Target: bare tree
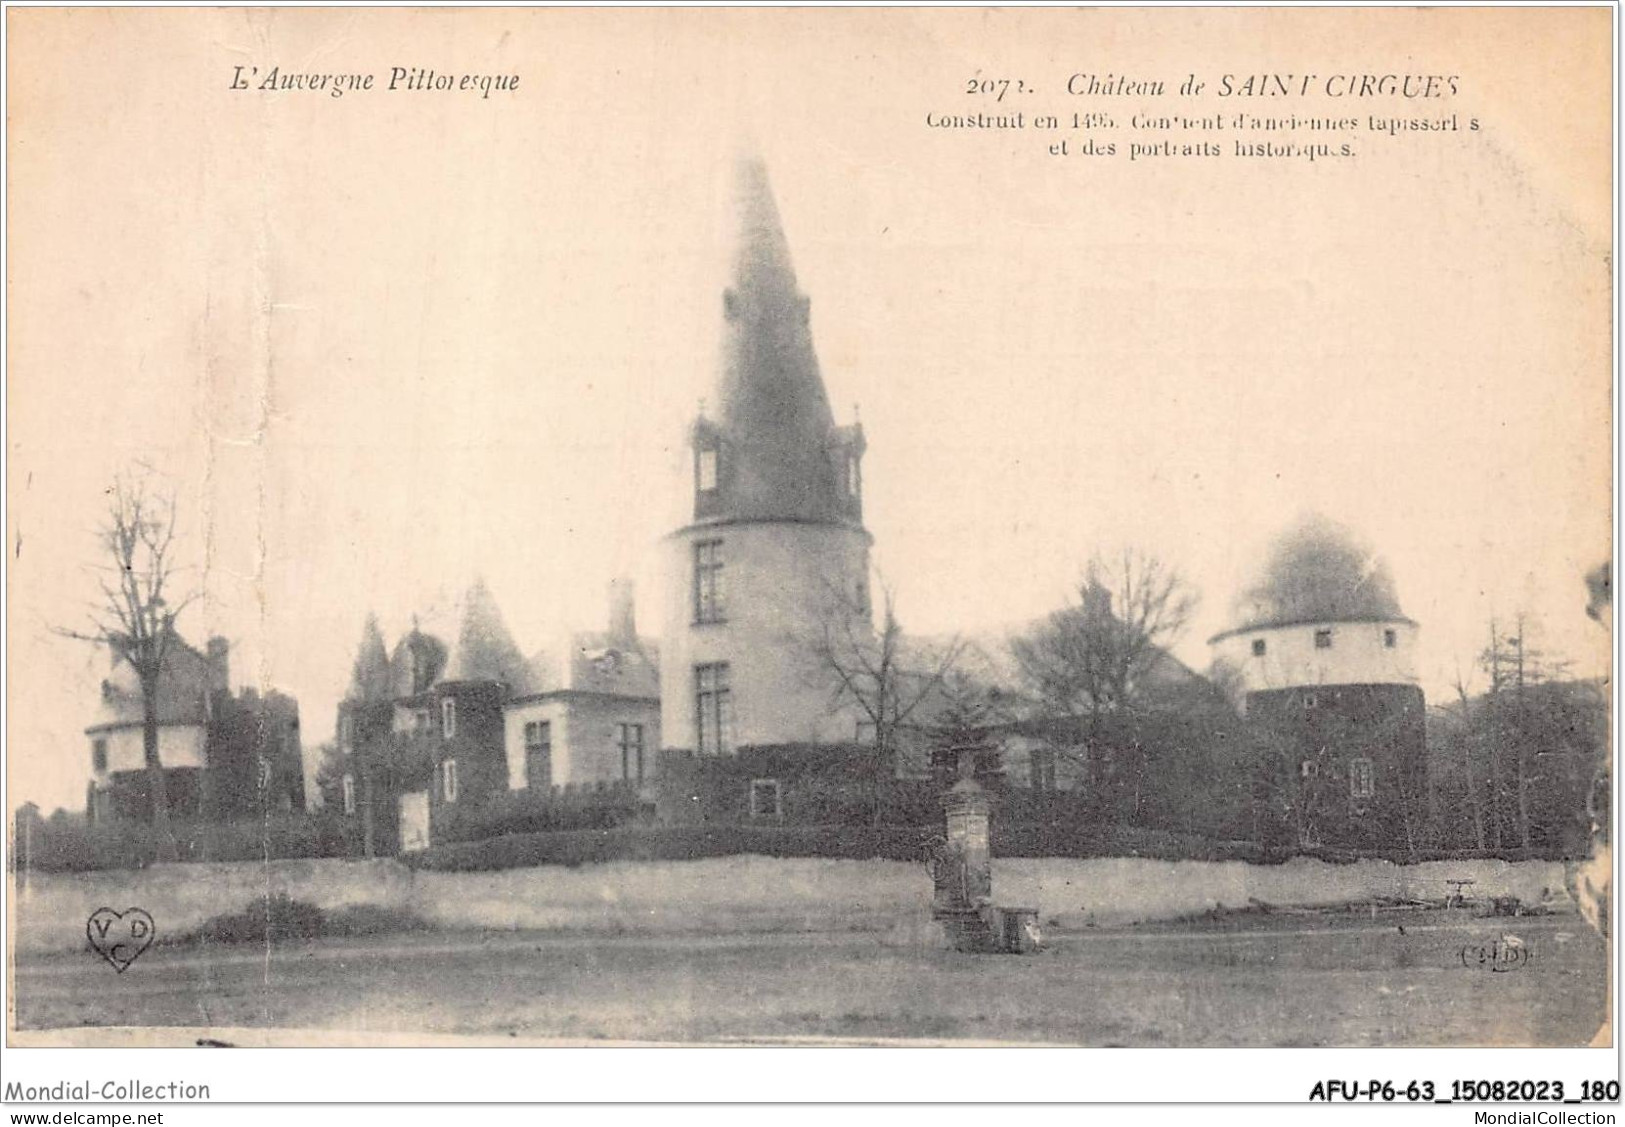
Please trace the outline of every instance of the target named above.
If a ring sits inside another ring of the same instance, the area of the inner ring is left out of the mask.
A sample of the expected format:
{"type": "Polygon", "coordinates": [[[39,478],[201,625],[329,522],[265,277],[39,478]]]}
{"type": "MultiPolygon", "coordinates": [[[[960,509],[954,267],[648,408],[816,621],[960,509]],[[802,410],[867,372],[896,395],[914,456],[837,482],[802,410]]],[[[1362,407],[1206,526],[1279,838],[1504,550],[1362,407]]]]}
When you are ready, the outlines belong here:
{"type": "Polygon", "coordinates": [[[1473,730],[1470,717],[1470,697],[1466,682],[1458,666],[1454,685],[1460,704],[1461,713],[1463,761],[1467,794],[1473,819],[1476,848],[1482,852],[1486,847],[1483,804],[1479,793],[1473,765],[1474,749],[1473,730]]]}
{"type": "Polygon", "coordinates": [[[1497,761],[1507,742],[1512,744],[1517,829],[1521,848],[1527,852],[1531,846],[1530,787],[1540,779],[1530,776],[1531,727],[1528,704],[1528,690],[1537,684],[1565,675],[1568,663],[1552,659],[1529,644],[1529,634],[1536,626],[1522,613],[1518,613],[1511,632],[1504,632],[1493,618],[1490,625],[1490,644],[1480,656],[1480,664],[1490,675],[1486,722],[1491,742],[1491,750],[1497,761]]]}
{"type": "Polygon", "coordinates": [[[171,588],[179,571],[173,552],[177,526],[175,498],[156,489],[150,472],[121,475],[110,488],[106,516],[97,534],[104,556],[93,568],[98,574],[100,598],[93,603],[85,628],[59,628],[61,635],[107,647],[117,659],[128,663],[137,678],[143,703],[143,761],[147,773],[153,822],[162,860],[173,860],[178,852],[170,825],[165,775],[159,752],[160,685],[167,662],[178,643],[175,620],[196,596],[190,593],[177,595],[171,588]]]}
{"type": "Polygon", "coordinates": [[[1165,650],[1185,631],[1197,602],[1196,595],[1177,570],[1150,554],[1133,547],[1090,557],[1079,585],[1077,601],[1057,610],[1026,633],[1011,639],[1010,648],[1018,676],[1047,718],[1083,725],[1082,745],[1057,748],[1058,753],[1082,764],[1087,791],[1105,801],[1111,779],[1120,776],[1135,780],[1136,809],[1148,751],[1140,742],[1126,735],[1122,721],[1148,702],[1157,669],[1170,660],[1165,650]]]}
{"type": "Polygon", "coordinates": [[[910,644],[896,615],[893,590],[882,579],[879,626],[874,625],[864,586],[851,593],[844,584],[826,582],[824,602],[809,631],[796,641],[806,654],[811,681],[829,690],[832,708],[854,710],[872,733],[871,817],[879,822],[883,781],[895,774],[900,736],[930,698],[939,693],[964,652],[964,642],[957,636],[938,646],[910,644]]]}
{"type": "Polygon", "coordinates": [[[1105,715],[1135,702],[1146,686],[1149,674],[1166,658],[1165,650],[1183,634],[1198,600],[1179,572],[1148,553],[1129,547],[1111,555],[1096,554],[1087,564],[1076,603],[1056,611],[1034,629],[1010,643],[1019,672],[1046,711],[1055,717],[1086,718],[1097,724],[1105,715]]]}

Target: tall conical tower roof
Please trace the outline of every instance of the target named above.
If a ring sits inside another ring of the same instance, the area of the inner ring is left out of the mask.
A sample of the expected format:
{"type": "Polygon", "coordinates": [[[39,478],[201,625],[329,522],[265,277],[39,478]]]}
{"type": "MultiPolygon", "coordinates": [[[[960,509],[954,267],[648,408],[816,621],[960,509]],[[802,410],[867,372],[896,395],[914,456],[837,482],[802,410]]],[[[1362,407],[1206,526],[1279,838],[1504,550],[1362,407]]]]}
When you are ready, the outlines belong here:
{"type": "Polygon", "coordinates": [[[462,600],[458,632],[439,682],[493,681],[505,683],[515,692],[529,692],[530,668],[508,630],[493,596],[482,579],[476,579],[462,600]]]}
{"type": "Polygon", "coordinates": [[[375,701],[388,699],[390,692],[390,667],[383,637],[375,615],[369,613],[364,624],[363,635],[352,670],[352,680],[345,699],[353,701],[375,701]]]}
{"type": "Polygon", "coordinates": [[[696,427],[696,442],[715,442],[722,453],[717,502],[705,516],[711,520],[786,520],[850,524],[861,523],[841,487],[844,453],[854,445],[855,430],[835,426],[812,340],[808,299],[800,292],[779,214],[761,158],[749,154],[737,160],[731,204],[734,225],[732,280],[724,295],[724,341],[715,420],[702,418],[696,427]]]}

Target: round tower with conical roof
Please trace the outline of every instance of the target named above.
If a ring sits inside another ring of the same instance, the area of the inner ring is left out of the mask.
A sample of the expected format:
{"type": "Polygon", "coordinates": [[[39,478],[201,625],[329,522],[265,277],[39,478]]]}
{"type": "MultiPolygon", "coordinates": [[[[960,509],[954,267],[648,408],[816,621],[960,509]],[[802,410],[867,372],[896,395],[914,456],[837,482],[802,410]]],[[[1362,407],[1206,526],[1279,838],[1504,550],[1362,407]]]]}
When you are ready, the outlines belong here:
{"type": "Polygon", "coordinates": [[[661,660],[662,732],[664,745],[705,754],[728,754],[742,747],[852,741],[857,719],[831,707],[831,692],[818,684],[807,643],[837,615],[848,614],[856,629],[869,629],[869,535],[862,523],[862,463],[865,447],[861,426],[835,423],[811,339],[809,301],[798,288],[786,239],[762,162],[749,156],[737,165],[732,215],[737,226],[731,281],[722,298],[723,350],[717,394],[691,427],[692,517],[665,540],[666,598],[661,660]]]}
{"type": "Polygon", "coordinates": [[[1415,847],[1426,804],[1425,701],[1416,670],[1417,624],[1403,613],[1387,565],[1350,530],[1317,515],[1300,520],[1276,541],[1257,582],[1238,597],[1229,628],[1210,639],[1216,667],[1228,670],[1238,683],[1247,717],[1282,740],[1292,759],[1296,817],[1302,844],[1402,850],[1415,847]]]}

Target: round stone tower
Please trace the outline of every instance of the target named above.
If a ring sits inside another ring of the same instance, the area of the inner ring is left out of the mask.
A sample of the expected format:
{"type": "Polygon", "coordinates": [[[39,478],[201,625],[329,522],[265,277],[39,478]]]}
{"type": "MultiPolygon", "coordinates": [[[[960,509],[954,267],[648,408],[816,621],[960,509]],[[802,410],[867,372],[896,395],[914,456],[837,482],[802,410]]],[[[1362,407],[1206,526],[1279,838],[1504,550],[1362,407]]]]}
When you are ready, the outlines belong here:
{"type": "Polygon", "coordinates": [[[737,168],[733,212],[738,228],[730,287],[723,292],[723,359],[714,412],[703,411],[692,427],[692,520],[665,539],[663,564],[667,578],[661,660],[662,737],[664,745],[705,755],[728,754],[742,747],[852,741],[857,717],[832,708],[830,687],[821,683],[811,645],[826,628],[869,630],[869,534],[862,524],[862,459],[865,447],[861,426],[835,424],[811,340],[808,299],[799,291],[777,210],[760,160],[743,159],[737,168]]]}
{"type": "Polygon", "coordinates": [[[1275,544],[1258,582],[1237,600],[1231,627],[1211,638],[1216,667],[1227,669],[1240,685],[1247,717],[1281,738],[1292,755],[1297,797],[1295,805],[1302,843],[1402,850],[1426,815],[1425,701],[1416,674],[1417,624],[1402,612],[1387,566],[1348,529],[1314,516],[1290,528],[1275,544]]]}

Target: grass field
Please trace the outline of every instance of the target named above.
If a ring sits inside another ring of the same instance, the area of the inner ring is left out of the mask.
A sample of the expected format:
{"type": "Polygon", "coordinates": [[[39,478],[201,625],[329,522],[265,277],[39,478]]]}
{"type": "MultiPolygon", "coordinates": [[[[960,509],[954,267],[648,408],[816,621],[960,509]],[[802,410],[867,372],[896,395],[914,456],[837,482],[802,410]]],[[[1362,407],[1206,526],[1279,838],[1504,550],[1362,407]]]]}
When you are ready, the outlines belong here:
{"type": "Polygon", "coordinates": [[[1576,1045],[1590,1042],[1606,1019],[1607,945],[1575,915],[1495,919],[1437,910],[1405,913],[1248,916],[1051,934],[1046,951],[1032,956],[975,956],[894,943],[869,933],[683,937],[544,932],[450,932],[257,946],[153,947],[121,976],[89,952],[28,955],[16,964],[14,1022],[19,1030],[128,1026],[309,1030],[313,1044],[324,1031],[474,1035],[501,1038],[675,1042],[825,1038],[864,1041],[904,1039],[1154,1046],[1247,1045],[1576,1045]],[[1513,932],[1528,961],[1499,971],[1477,954],[1513,932]]]}

